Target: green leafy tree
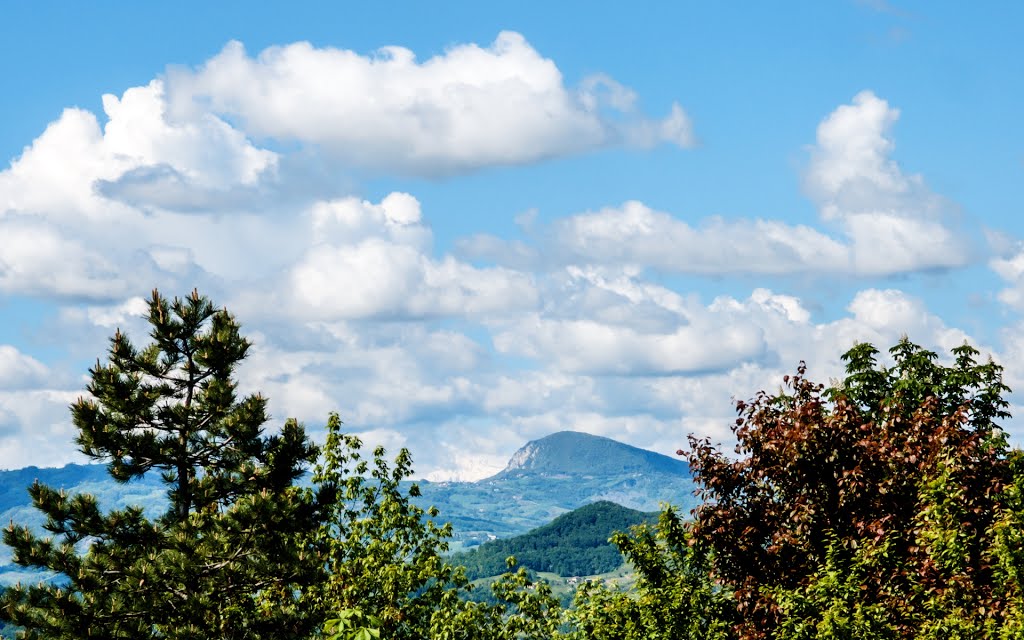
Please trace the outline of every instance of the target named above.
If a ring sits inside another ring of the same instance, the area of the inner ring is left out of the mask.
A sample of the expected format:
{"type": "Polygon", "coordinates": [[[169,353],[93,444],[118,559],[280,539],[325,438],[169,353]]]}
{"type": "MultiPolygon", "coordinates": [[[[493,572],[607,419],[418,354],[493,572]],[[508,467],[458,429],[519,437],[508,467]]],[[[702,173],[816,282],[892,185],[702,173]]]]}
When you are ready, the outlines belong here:
{"type": "Polygon", "coordinates": [[[381,631],[376,627],[381,623],[372,616],[368,616],[355,609],[346,609],[338,612],[337,617],[327,620],[323,628],[326,634],[325,640],[379,640],[381,631]]]}
{"type": "Polygon", "coordinates": [[[323,579],[306,591],[305,598],[320,616],[331,617],[335,611],[356,610],[373,617],[382,636],[391,640],[428,637],[431,617],[443,602],[453,607],[459,601],[457,594],[469,584],[462,571],[445,560],[452,525],[436,525],[437,510],[425,510],[413,504],[412,499],[419,496],[418,485],[404,483],[413,472],[411,453],[403,448],[390,464],[383,448],[374,449],[371,460],[363,458],[362,443],[358,437],[342,433],[340,417],[333,413],[327,424],[327,438],[314,474],[314,482],[324,495],[331,494],[335,498],[326,506],[325,519],[313,540],[324,568],[323,579]]]}
{"type": "Polygon", "coordinates": [[[574,631],[572,637],[581,640],[727,640],[733,637],[732,628],[735,621],[734,606],[729,592],[718,587],[710,577],[711,561],[708,548],[694,540],[676,511],[670,507],[663,510],[656,525],[645,524],[633,527],[630,533],[618,532],[611,538],[633,566],[637,576],[633,591],[627,592],[594,583],[586,583],[577,591],[573,609],[568,612],[568,619],[574,631]]]}
{"type": "Polygon", "coordinates": [[[954,349],[952,365],[940,365],[936,355],[904,339],[890,350],[895,365],[888,368],[878,365],[876,348],[863,343],[846,352],[847,378],[829,387],[807,380],[803,364],[779,394],[760,393],[752,401],[739,403],[735,428],[739,458],[728,457],[704,440],[692,439],[688,458],[706,501],[696,512],[693,535],[713,551],[715,577],[735,595],[741,638],[931,638],[980,637],[984,630],[1001,626],[1010,612],[1004,601],[991,533],[996,526],[1009,543],[1004,490],[1013,478],[1007,443],[997,421],[1008,417],[1001,367],[992,362],[978,363],[976,350],[966,345],[954,349]]]}
{"type": "Polygon", "coordinates": [[[1004,489],[1001,496],[1003,508],[991,529],[991,544],[989,556],[994,567],[995,577],[995,605],[1005,612],[997,628],[986,629],[988,637],[1003,640],[1018,640],[1024,637],[1024,451],[1012,450],[1009,457],[1011,481],[1004,489]]]}
{"type": "Polygon", "coordinates": [[[564,635],[565,617],[559,601],[546,582],[533,580],[525,568],[512,571],[517,563],[513,556],[506,559],[509,570],[491,585],[496,603],[473,602],[457,599],[454,593],[449,592],[436,611],[430,626],[430,640],[551,640],[573,637],[564,635]]]}
{"type": "Polygon", "coordinates": [[[69,495],[37,483],[29,490],[35,506],[46,515],[47,537],[40,538],[26,527],[12,524],[3,534],[17,564],[56,571],[60,576],[55,582],[10,587],[0,598],[0,617],[24,628],[26,638],[283,638],[304,636],[308,625],[297,600],[298,590],[317,575],[316,557],[296,542],[319,524],[311,495],[293,484],[317,453],[298,424],[288,420],[278,434],[264,435],[267,402],[261,395],[237,396],[234,372],[250,348],[233,316],[197,294],[169,301],[154,290],[148,309],[151,343],[139,349],[119,330],[111,340],[108,363],[92,367],[88,393],[70,407],[81,452],[106,464],[112,478],[125,483],[149,473],[160,473],[168,488],[169,506],[165,514],[151,520],[136,506],[104,513],[91,495],[69,495]]]}
{"type": "Polygon", "coordinates": [[[323,569],[321,580],[304,591],[303,599],[318,620],[325,620],[328,636],[377,633],[388,640],[551,640],[561,621],[561,608],[546,584],[532,582],[525,570],[505,575],[493,586],[498,604],[471,602],[465,598],[472,588],[463,569],[447,560],[451,524],[437,525],[435,508],[423,509],[411,501],[420,495],[417,484],[406,482],[413,473],[411,452],[402,448],[391,462],[382,447],[376,448],[369,459],[363,456],[361,439],[341,432],[341,421],[335,413],[328,421],[326,441],[313,477],[327,516],[309,546],[317,550],[323,569]]]}
{"type": "Polygon", "coordinates": [[[900,637],[892,621],[894,617],[883,602],[864,599],[864,588],[874,580],[878,567],[886,564],[885,558],[889,549],[887,541],[870,542],[851,550],[834,541],[827,548],[825,562],[799,587],[791,589],[773,587],[766,589],[778,607],[780,622],[774,636],[780,640],[856,639],[873,640],[893,640],[900,637]]]}

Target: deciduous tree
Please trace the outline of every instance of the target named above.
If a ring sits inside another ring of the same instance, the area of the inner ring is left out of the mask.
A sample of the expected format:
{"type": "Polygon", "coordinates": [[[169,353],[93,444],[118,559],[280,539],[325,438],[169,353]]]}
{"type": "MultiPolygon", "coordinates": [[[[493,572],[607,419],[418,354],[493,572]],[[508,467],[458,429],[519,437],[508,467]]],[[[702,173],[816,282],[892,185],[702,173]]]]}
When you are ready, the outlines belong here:
{"type": "Polygon", "coordinates": [[[1001,367],[992,362],[977,362],[978,351],[966,345],[954,349],[952,365],[939,364],[937,355],[904,339],[890,350],[893,366],[880,366],[873,346],[859,344],[844,355],[846,378],[828,387],[809,380],[802,364],[778,394],[760,393],[750,402],[739,402],[735,428],[738,458],[725,455],[707,441],[692,438],[688,458],[706,501],[697,511],[692,534],[713,551],[715,577],[735,594],[742,638],[862,637],[843,633],[804,636],[800,630],[825,626],[880,629],[878,616],[884,612],[884,624],[897,638],[954,636],[975,633],[1006,618],[990,533],[1004,517],[1004,490],[1013,478],[1005,436],[997,421],[1008,417],[1001,367]],[[828,617],[843,608],[856,618],[845,622],[828,617]]]}

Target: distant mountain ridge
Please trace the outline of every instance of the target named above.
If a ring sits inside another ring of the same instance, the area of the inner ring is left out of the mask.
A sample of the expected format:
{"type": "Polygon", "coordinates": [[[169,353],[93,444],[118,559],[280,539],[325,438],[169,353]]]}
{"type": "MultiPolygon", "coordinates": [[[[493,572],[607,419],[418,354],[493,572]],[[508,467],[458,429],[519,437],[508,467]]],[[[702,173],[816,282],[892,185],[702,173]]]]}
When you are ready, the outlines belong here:
{"type": "Polygon", "coordinates": [[[527,443],[514,454],[504,470],[492,478],[529,474],[611,475],[625,473],[647,473],[656,472],[689,477],[689,467],[685,462],[668,456],[622,443],[609,438],[573,431],[562,431],[527,443]]]}
{"type": "MultiPolygon", "coordinates": [[[[566,430],[525,444],[511,459],[506,469],[492,477],[474,482],[418,482],[422,495],[414,501],[422,507],[437,506],[440,520],[452,522],[456,544],[476,543],[520,534],[548,523],[561,514],[604,499],[641,512],[657,511],[663,501],[672,504],[685,513],[696,504],[692,479],[686,463],[609,439],[566,430]]],[[[167,503],[166,489],[156,472],[124,484],[111,479],[104,465],[69,465],[59,469],[30,467],[0,472],[0,520],[41,529],[44,517],[32,507],[27,490],[34,480],[73,493],[88,493],[97,497],[103,510],[132,505],[142,506],[151,517],[163,512],[167,503]]],[[[27,576],[20,567],[10,565],[10,550],[0,543],[0,585],[27,576]]]]}
{"type": "Polygon", "coordinates": [[[527,443],[512,456],[504,470],[493,476],[475,482],[419,483],[423,492],[422,504],[432,504],[440,510],[441,518],[452,521],[457,540],[476,541],[519,534],[546,523],[562,514],[593,502],[605,500],[642,512],[658,511],[663,503],[670,503],[685,513],[697,504],[691,473],[686,462],[607,438],[574,431],[562,431],[527,443]]]}

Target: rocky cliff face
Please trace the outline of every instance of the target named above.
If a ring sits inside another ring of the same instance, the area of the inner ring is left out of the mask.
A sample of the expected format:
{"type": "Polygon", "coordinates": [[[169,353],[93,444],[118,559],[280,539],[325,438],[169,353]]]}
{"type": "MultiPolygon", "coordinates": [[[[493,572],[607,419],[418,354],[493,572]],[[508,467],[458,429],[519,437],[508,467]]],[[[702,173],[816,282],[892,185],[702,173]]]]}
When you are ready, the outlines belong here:
{"type": "Polygon", "coordinates": [[[611,439],[579,432],[563,431],[527,443],[512,456],[504,470],[495,477],[535,474],[543,476],[570,475],[621,475],[666,474],[683,477],[689,477],[688,465],[683,461],[661,454],[624,444],[611,439]]]}
{"type": "Polygon", "coordinates": [[[532,469],[534,459],[536,458],[540,448],[535,442],[530,442],[518,450],[510,459],[504,471],[517,471],[532,469]]]}

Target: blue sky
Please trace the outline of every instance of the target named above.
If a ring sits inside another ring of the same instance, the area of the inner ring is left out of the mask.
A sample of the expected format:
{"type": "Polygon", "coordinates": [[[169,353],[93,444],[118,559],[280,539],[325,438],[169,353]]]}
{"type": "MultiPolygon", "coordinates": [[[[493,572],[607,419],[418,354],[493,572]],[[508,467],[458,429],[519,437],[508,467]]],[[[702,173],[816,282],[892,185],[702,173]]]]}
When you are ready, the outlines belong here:
{"type": "MultiPolygon", "coordinates": [[[[275,420],[296,415],[315,433],[332,409],[370,441],[412,448],[420,473],[433,478],[476,478],[495,471],[522,442],[561,429],[580,429],[662,451],[674,451],[691,431],[727,442],[732,400],[772,387],[803,358],[820,380],[839,374],[839,355],[858,340],[889,346],[903,334],[941,353],[967,340],[1006,365],[1009,385],[1024,390],[1024,222],[1024,152],[1021,5],[1006,1],[968,12],[961,3],[875,1],[806,3],[650,3],[639,9],[615,3],[257,4],[237,2],[75,6],[44,2],[4,6],[0,37],[9,55],[0,56],[0,154],[0,466],[57,465],[76,459],[66,407],[83,389],[85,373],[117,326],[141,335],[141,302],[153,286],[179,296],[197,287],[237,314],[256,345],[241,380],[271,397],[275,420]]],[[[1019,417],[1005,425],[1019,445],[1024,429],[1019,417]]]]}

